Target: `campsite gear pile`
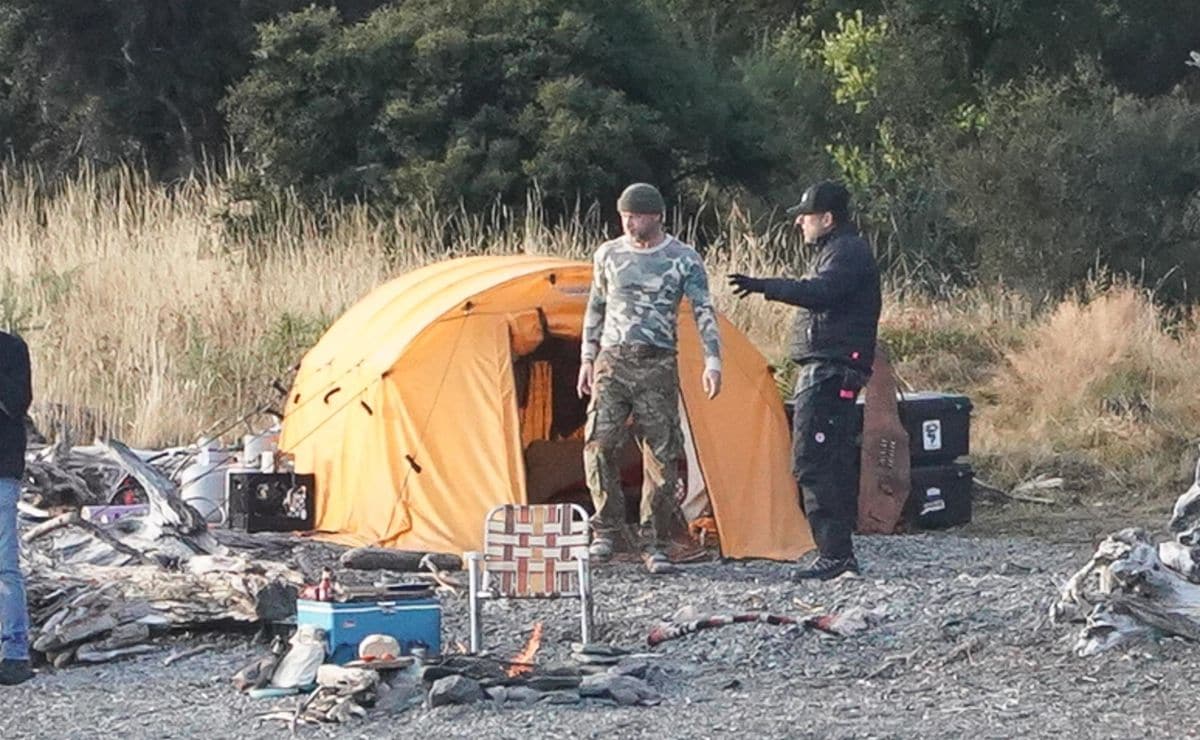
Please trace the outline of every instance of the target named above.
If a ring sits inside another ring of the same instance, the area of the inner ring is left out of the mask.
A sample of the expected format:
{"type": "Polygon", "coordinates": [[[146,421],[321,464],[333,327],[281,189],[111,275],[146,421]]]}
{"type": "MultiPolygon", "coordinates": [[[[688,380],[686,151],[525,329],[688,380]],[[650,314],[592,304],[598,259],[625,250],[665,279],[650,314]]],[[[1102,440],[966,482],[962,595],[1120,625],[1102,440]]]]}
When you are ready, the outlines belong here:
{"type": "MultiPolygon", "coordinates": [[[[146,500],[144,515],[84,518],[77,509],[49,518],[24,532],[30,577],[27,586],[34,649],[57,667],[74,662],[98,662],[154,649],[149,643],[156,635],[173,628],[192,627],[228,620],[247,622],[282,618],[291,613],[301,574],[278,562],[254,560],[235,554],[217,541],[198,512],[181,500],[177,487],[167,476],[118,441],[102,443],[109,462],[100,466],[90,450],[80,455],[85,470],[105,471],[91,478],[110,488],[130,477],[146,500]]],[[[53,468],[61,472],[52,480],[86,480],[69,466],[73,451],[61,449],[39,458],[43,471],[53,468]]],[[[69,489],[76,502],[93,501],[103,497],[88,486],[69,489]]],[[[26,502],[21,512],[44,517],[50,516],[26,502]]],[[[65,488],[49,492],[66,506],[65,488]]],[[[48,497],[35,491],[33,499],[45,503],[48,497]]]]}
{"type": "Polygon", "coordinates": [[[1124,529],[1111,535],[1100,543],[1092,559],[1063,585],[1059,598],[1051,608],[1051,618],[1057,622],[1080,622],[1084,625],[1073,648],[1078,656],[1090,656],[1138,639],[1173,635],[1200,642],[1200,464],[1198,460],[1192,485],[1175,503],[1169,525],[1176,538],[1172,541],[1155,543],[1148,532],[1139,528],[1124,529]]]}
{"type": "MultiPolygon", "coordinates": [[[[356,666],[350,667],[326,663],[326,637],[323,631],[311,625],[300,625],[290,641],[290,647],[284,652],[281,637],[275,640],[268,655],[253,661],[235,674],[232,680],[233,686],[255,698],[275,698],[310,692],[292,711],[270,711],[261,716],[285,720],[294,727],[297,722],[313,723],[342,722],[366,716],[367,708],[374,706],[378,698],[381,672],[369,667],[356,666]]],[[[392,670],[410,665],[406,663],[388,665],[392,670]]],[[[376,664],[383,665],[386,661],[381,660],[376,664]]]]}

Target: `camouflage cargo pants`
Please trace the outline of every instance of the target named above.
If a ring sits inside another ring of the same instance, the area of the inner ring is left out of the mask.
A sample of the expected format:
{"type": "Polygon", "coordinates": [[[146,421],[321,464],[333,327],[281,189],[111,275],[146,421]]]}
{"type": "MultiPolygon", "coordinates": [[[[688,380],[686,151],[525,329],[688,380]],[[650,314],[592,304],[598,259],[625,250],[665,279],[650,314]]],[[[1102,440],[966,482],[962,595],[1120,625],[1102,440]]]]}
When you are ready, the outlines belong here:
{"type": "Polygon", "coordinates": [[[675,352],[645,345],[623,345],[602,350],[595,361],[593,385],[587,420],[584,453],[584,465],[595,510],[592,525],[597,535],[615,537],[624,529],[625,506],[618,461],[627,433],[627,422],[632,416],[635,439],[642,452],[643,480],[638,533],[639,546],[643,552],[665,551],[668,544],[669,526],[676,503],[674,497],[677,480],[677,462],[682,451],[682,438],[678,407],[678,371],[675,352]]]}

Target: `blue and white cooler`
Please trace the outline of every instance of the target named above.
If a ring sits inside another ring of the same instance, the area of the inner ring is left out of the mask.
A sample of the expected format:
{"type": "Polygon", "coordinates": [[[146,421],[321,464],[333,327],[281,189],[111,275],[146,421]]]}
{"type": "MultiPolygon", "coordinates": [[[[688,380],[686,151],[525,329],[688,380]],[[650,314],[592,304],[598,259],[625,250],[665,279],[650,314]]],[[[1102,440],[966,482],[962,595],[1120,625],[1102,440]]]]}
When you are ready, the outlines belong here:
{"type": "Polygon", "coordinates": [[[390,593],[386,599],[339,602],[319,601],[304,599],[297,599],[297,625],[310,624],[324,630],[327,636],[327,661],[341,665],[358,658],[358,646],[364,638],[373,634],[389,635],[398,641],[402,654],[410,654],[414,648],[423,648],[430,656],[441,652],[441,630],[442,608],[437,598],[426,587],[416,591],[390,593]]]}

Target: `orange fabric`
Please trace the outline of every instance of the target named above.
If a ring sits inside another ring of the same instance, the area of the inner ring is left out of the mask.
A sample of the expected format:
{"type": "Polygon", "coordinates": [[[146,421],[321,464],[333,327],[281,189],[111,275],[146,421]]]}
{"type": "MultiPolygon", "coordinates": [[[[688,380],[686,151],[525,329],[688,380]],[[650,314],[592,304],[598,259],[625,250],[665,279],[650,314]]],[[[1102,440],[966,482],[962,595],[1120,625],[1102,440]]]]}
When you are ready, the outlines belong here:
{"type": "MultiPolygon", "coordinates": [[[[521,255],[465,258],[438,263],[404,275],[377,288],[342,316],[303,359],[285,410],[281,448],[295,456],[297,470],[317,475],[316,528],[339,542],[447,552],[481,549],[484,517],[495,504],[527,502],[520,417],[513,378],[512,358],[536,347],[544,333],[578,340],[591,276],[591,265],[554,258],[521,255]]],[[[724,387],[720,398],[709,402],[700,388],[703,360],[691,311],[683,309],[680,322],[681,393],[720,532],[722,553],[731,557],[795,558],[813,547],[792,480],[785,416],[765,361],[745,336],[722,318],[724,387]]]]}
{"type": "Polygon", "coordinates": [[[811,535],[798,502],[797,485],[791,473],[790,435],[783,406],[767,362],[745,335],[721,315],[719,319],[722,348],[722,390],[715,399],[707,399],[702,387],[703,353],[699,334],[688,307],[683,306],[678,328],[680,387],[699,465],[708,489],[712,509],[718,525],[722,554],[728,557],[791,560],[814,548],[811,535]]]}

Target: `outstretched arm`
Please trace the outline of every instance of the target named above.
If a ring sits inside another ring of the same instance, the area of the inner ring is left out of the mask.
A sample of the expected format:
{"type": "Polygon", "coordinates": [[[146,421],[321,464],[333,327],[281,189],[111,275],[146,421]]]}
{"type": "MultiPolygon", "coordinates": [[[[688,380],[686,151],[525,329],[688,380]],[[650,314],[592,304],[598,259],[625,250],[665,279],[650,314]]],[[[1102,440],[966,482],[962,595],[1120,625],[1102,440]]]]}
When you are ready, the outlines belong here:
{"type": "Polygon", "coordinates": [[[864,268],[855,254],[849,251],[837,250],[832,252],[820,263],[812,276],[798,279],[776,278],[764,280],[763,293],[765,298],[813,310],[822,310],[837,304],[849,290],[858,284],[864,268]]]}

